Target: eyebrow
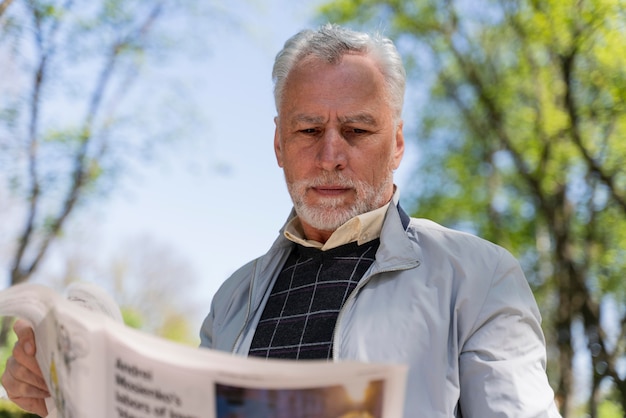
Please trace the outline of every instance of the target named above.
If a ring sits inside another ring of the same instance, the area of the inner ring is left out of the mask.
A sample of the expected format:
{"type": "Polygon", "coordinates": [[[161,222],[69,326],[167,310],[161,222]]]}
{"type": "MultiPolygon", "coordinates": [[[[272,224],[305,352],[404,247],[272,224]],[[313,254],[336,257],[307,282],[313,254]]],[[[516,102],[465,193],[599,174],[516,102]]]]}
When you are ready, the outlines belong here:
{"type": "Polygon", "coordinates": [[[340,123],[361,123],[369,125],[376,125],[376,120],[374,116],[368,113],[359,113],[361,114],[351,115],[340,118],[340,123]]]}
{"type": "MultiPolygon", "coordinates": [[[[375,125],[376,121],[375,117],[368,113],[360,113],[360,114],[344,116],[338,120],[342,123],[361,123],[369,125],[375,125]]],[[[321,116],[312,116],[303,114],[299,114],[294,116],[291,120],[292,124],[302,123],[315,124],[322,124],[326,122],[326,118],[321,116]]]]}
{"type": "Polygon", "coordinates": [[[325,122],[325,118],[320,116],[311,116],[303,114],[299,114],[294,116],[291,120],[292,125],[293,124],[299,123],[314,124],[321,124],[325,122]]]}

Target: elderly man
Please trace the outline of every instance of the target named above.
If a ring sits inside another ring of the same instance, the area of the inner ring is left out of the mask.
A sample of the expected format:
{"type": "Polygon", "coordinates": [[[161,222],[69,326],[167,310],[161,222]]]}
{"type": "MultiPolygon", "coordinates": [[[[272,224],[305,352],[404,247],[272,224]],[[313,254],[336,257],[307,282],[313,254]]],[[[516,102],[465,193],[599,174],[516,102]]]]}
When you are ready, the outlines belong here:
{"type": "MultiPolygon", "coordinates": [[[[405,149],[401,116],[406,75],[398,51],[390,40],[329,25],[315,31],[305,30],[288,40],[276,59],[273,72],[277,112],[274,147],[278,164],[282,167],[294,208],[276,241],[265,255],[243,266],[224,283],[216,295],[201,331],[202,346],[243,355],[300,360],[317,359],[404,363],[409,367],[404,417],[559,417],[545,371],[546,354],[538,309],[518,262],[505,249],[468,234],[450,230],[427,220],[410,218],[399,205],[399,193],[393,182],[393,172],[399,165],[405,149]]],[[[8,394],[19,404],[41,412],[40,392],[45,392],[28,355],[18,348],[3,378],[8,394]]],[[[31,335],[20,329],[20,346],[32,345],[31,335]]]]}
{"type": "Polygon", "coordinates": [[[353,360],[403,363],[409,366],[405,417],[558,417],[545,371],[545,350],[538,309],[519,265],[506,250],[471,235],[453,231],[426,220],[409,218],[398,204],[399,196],[393,182],[393,171],[399,166],[404,150],[401,114],[406,76],[398,52],[390,40],[328,25],[317,31],[302,31],[289,40],[277,57],[273,72],[277,113],[274,146],[278,164],[282,167],[295,209],[269,252],[241,268],[218,290],[201,332],[203,346],[254,356],[299,359],[353,360]]]}

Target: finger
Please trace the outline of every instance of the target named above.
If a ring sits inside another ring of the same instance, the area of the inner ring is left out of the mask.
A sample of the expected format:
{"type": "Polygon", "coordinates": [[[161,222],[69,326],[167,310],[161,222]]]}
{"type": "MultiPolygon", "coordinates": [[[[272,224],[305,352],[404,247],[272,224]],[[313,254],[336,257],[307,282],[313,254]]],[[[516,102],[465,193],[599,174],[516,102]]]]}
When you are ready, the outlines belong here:
{"type": "Polygon", "coordinates": [[[2,383],[8,393],[17,396],[23,395],[29,397],[46,397],[50,395],[46,384],[41,374],[34,373],[19,363],[14,357],[10,357],[7,361],[4,375],[2,377],[2,383]]]}
{"type": "Polygon", "coordinates": [[[47,386],[35,357],[25,354],[21,345],[19,342],[14,346],[13,355],[7,362],[7,368],[13,377],[20,381],[40,389],[47,391],[47,386]]]}
{"type": "Polygon", "coordinates": [[[46,390],[42,390],[22,381],[12,373],[16,366],[17,362],[11,357],[7,362],[7,366],[1,379],[1,383],[10,399],[16,404],[27,411],[32,412],[43,417],[47,415],[47,409],[45,403],[45,398],[49,396],[46,390]]]}
{"type": "Polygon", "coordinates": [[[11,375],[18,381],[31,385],[42,390],[47,391],[47,386],[43,378],[43,376],[35,356],[36,348],[34,338],[34,334],[31,327],[24,321],[17,321],[14,327],[18,340],[14,346],[12,356],[7,363],[7,368],[10,368],[11,375]]]}
{"type": "Polygon", "coordinates": [[[14,346],[12,356],[7,361],[5,372],[2,377],[2,384],[9,398],[17,405],[23,409],[41,416],[47,416],[48,412],[44,399],[50,396],[47,386],[35,357],[36,351],[35,336],[32,328],[28,322],[20,319],[15,322],[13,328],[18,340],[14,346]]]}
{"type": "Polygon", "coordinates": [[[30,398],[11,398],[11,401],[26,411],[33,413],[39,416],[44,417],[48,415],[47,407],[44,400],[40,399],[30,398]]]}
{"type": "Polygon", "coordinates": [[[35,336],[32,328],[28,322],[20,319],[14,323],[13,329],[18,339],[18,341],[23,343],[26,354],[33,356],[36,354],[35,336]]]}

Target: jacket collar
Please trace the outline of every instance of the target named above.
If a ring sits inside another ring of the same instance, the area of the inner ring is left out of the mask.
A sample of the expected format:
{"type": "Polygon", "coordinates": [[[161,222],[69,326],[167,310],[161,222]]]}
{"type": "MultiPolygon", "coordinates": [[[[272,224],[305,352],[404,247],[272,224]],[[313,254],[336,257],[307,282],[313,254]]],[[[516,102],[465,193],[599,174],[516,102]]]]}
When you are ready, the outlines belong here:
{"type": "MultiPolygon", "coordinates": [[[[411,232],[411,219],[398,204],[397,196],[394,194],[394,204],[388,207],[381,231],[379,248],[376,254],[376,259],[366,276],[370,277],[375,274],[388,271],[396,271],[414,268],[420,265],[421,253],[417,244],[411,232]]],[[[260,308],[269,296],[272,287],[279,272],[289,255],[294,244],[284,236],[284,224],[278,237],[265,255],[255,260],[250,285],[250,292],[249,306],[252,310],[246,314],[244,335],[235,348],[236,351],[244,352],[248,349],[252,337],[251,326],[256,326],[261,313],[260,308]]],[[[296,215],[293,208],[286,223],[296,215]]]]}
{"type": "Polygon", "coordinates": [[[399,204],[389,207],[382,227],[380,239],[380,245],[376,255],[376,261],[372,266],[372,274],[383,271],[398,270],[413,268],[420,264],[422,258],[420,249],[411,239],[412,235],[410,230],[411,219],[402,208],[399,204]]]}
{"type": "MultiPolygon", "coordinates": [[[[408,231],[411,219],[399,203],[399,192],[397,188],[392,199],[393,204],[389,205],[381,231],[380,238],[380,244],[373,267],[376,272],[387,270],[397,270],[416,267],[421,261],[421,250],[410,240],[408,231]]],[[[293,208],[280,230],[277,238],[266,255],[259,259],[254,274],[256,283],[253,284],[253,306],[258,306],[260,299],[267,293],[267,289],[272,286],[275,276],[286,260],[294,244],[286,238],[284,233],[286,226],[296,215],[293,208]],[[257,278],[264,282],[257,282],[257,278]]]]}

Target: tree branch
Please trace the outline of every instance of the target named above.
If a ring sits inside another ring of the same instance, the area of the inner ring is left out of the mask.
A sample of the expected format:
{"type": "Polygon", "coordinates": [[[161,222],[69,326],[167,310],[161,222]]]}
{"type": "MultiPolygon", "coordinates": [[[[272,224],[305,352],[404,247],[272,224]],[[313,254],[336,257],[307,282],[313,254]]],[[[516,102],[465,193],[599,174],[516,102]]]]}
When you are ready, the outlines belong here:
{"type": "Polygon", "coordinates": [[[568,54],[560,56],[561,62],[561,70],[566,87],[565,96],[565,106],[571,122],[571,133],[573,142],[581,154],[588,167],[589,171],[596,174],[608,188],[612,197],[622,209],[626,214],[626,198],[621,196],[615,184],[614,175],[609,174],[604,171],[600,164],[597,163],[586,148],[583,143],[577,107],[575,102],[573,80],[573,74],[576,57],[576,51],[575,49],[568,54]]]}
{"type": "Polygon", "coordinates": [[[95,87],[90,99],[88,108],[81,131],[79,145],[74,161],[74,167],[71,178],[71,184],[61,210],[46,233],[38,249],[36,256],[28,269],[26,274],[32,274],[45,254],[52,240],[58,235],[67,219],[74,208],[87,181],[88,161],[87,155],[90,142],[93,138],[93,125],[101,109],[101,105],[120,56],[124,52],[124,48],[143,39],[161,12],[163,4],[158,2],[151,10],[137,29],[131,31],[111,46],[107,59],[96,81],[95,87]]]}
{"type": "Polygon", "coordinates": [[[39,198],[41,189],[37,166],[39,113],[42,87],[46,73],[49,54],[44,50],[43,41],[44,36],[41,23],[34,9],[32,9],[35,31],[35,41],[40,56],[38,65],[34,75],[33,86],[30,102],[30,117],[27,144],[28,142],[28,177],[30,185],[30,190],[28,200],[28,210],[25,227],[19,238],[18,245],[11,273],[11,284],[18,284],[27,277],[24,273],[21,267],[22,261],[27,247],[32,237],[35,226],[35,221],[38,210],[39,198]]]}

